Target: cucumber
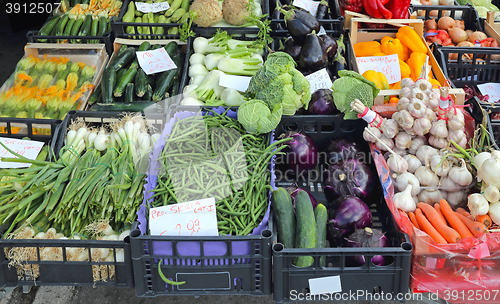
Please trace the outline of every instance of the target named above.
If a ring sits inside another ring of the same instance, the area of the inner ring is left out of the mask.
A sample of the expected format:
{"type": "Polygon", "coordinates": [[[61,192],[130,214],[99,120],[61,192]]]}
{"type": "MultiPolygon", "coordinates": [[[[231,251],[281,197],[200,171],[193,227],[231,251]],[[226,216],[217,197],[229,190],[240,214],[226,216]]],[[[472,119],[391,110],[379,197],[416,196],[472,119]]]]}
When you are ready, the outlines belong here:
{"type": "Polygon", "coordinates": [[[119,54],[117,56],[113,62],[108,66],[111,67],[115,70],[115,72],[133,60],[135,56],[135,48],[133,47],[128,47],[126,50],[119,54]]]}
{"type": "MultiPolygon", "coordinates": [[[[296,223],[295,246],[297,248],[308,249],[316,247],[317,234],[316,233],[316,223],[312,204],[308,194],[304,191],[299,191],[295,198],[296,223]]],[[[293,264],[298,267],[308,267],[312,265],[314,261],[313,256],[299,256],[293,259],[293,264]]]]}
{"type": "Polygon", "coordinates": [[[66,24],[67,24],[69,20],[69,16],[68,14],[64,14],[60,19],[56,27],[56,31],[55,35],[58,36],[62,36],[64,32],[66,24]]]}
{"type": "Polygon", "coordinates": [[[112,67],[108,67],[104,70],[101,82],[102,99],[104,103],[112,103],[113,101],[113,86],[116,76],[116,72],[112,67]]]}
{"type": "Polygon", "coordinates": [[[123,76],[127,70],[128,69],[120,69],[117,73],[117,75],[114,82],[113,89],[113,90],[116,89],[117,86],[119,81],[123,76]]]}
{"type": "Polygon", "coordinates": [[[113,92],[115,97],[121,97],[126,86],[128,84],[133,80],[137,72],[138,68],[136,67],[130,67],[120,79],[117,86],[116,87],[113,92]]]}
{"type": "Polygon", "coordinates": [[[140,112],[147,108],[148,108],[148,112],[155,103],[150,101],[136,101],[132,103],[122,103],[124,102],[116,103],[98,103],[94,104],[91,108],[92,111],[99,111],[120,112],[140,112]]]}
{"type": "Polygon", "coordinates": [[[272,192],[271,201],[271,206],[276,220],[277,230],[277,234],[278,242],[282,243],[285,248],[294,248],[295,237],[295,233],[296,225],[294,211],[292,201],[290,194],[285,189],[280,187],[276,190],[272,192]]]}
{"type": "Polygon", "coordinates": [[[142,97],[146,93],[147,87],[147,76],[143,70],[141,69],[139,69],[135,77],[134,83],[135,85],[135,93],[137,96],[138,97],[142,97]]]}
{"type": "Polygon", "coordinates": [[[152,100],[153,92],[151,85],[148,84],[147,87],[145,95],[143,96],[143,100],[150,101],[152,100]]]}
{"type": "Polygon", "coordinates": [[[124,102],[127,103],[132,103],[134,100],[134,83],[128,83],[125,88],[124,98],[124,102]]]}
{"type": "MultiPolygon", "coordinates": [[[[328,213],[326,207],[322,204],[318,204],[314,210],[314,214],[316,223],[316,231],[317,235],[316,244],[316,248],[325,248],[326,246],[327,223],[328,217],[328,213]]],[[[322,256],[320,259],[320,266],[325,268],[326,261],[326,257],[322,256]]]]}
{"type": "Polygon", "coordinates": [[[71,34],[71,30],[74,25],[76,21],[76,18],[70,18],[67,23],[63,33],[63,36],[69,36],[71,34]]]}
{"type": "MultiPolygon", "coordinates": [[[[42,36],[46,36],[50,35],[50,34],[61,18],[59,17],[53,17],[46,23],[43,26],[38,33],[38,35],[42,36]]],[[[44,42],[47,40],[42,41],[41,39],[40,42],[44,42]]]]}

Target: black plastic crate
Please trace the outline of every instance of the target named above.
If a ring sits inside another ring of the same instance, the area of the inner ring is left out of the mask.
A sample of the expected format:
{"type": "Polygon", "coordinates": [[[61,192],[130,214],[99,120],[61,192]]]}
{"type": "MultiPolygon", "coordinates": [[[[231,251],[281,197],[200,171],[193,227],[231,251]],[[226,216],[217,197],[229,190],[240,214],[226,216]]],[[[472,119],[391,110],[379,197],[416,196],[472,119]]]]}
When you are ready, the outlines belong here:
{"type": "Polygon", "coordinates": [[[61,43],[58,41],[66,41],[61,45],[67,44],[71,44],[70,41],[74,39],[78,39],[82,40],[81,44],[93,44],[92,40],[99,40],[99,43],[105,44],[106,50],[109,56],[113,53],[113,42],[114,38],[111,32],[106,33],[102,36],[50,36],[38,35],[39,31],[29,31],[26,36],[29,43],[61,43]]]}
{"type": "MultiPolygon", "coordinates": [[[[330,5],[334,3],[337,5],[329,7],[330,13],[326,15],[326,18],[322,19],[318,19],[320,24],[327,32],[332,31],[338,33],[342,33],[344,30],[344,17],[340,14],[340,10],[337,1],[330,1],[330,5]]],[[[269,6],[271,22],[271,26],[272,30],[271,35],[273,37],[286,37],[290,36],[286,27],[284,16],[276,9],[276,1],[280,0],[266,0],[269,1],[269,6]]]]}
{"type": "Polygon", "coordinates": [[[410,11],[412,12],[425,11],[425,16],[417,16],[418,19],[422,19],[426,20],[434,18],[436,19],[436,22],[443,16],[445,12],[448,12],[449,16],[455,19],[462,20],[464,21],[466,30],[469,29],[475,31],[484,31],[482,23],[474,7],[470,4],[463,6],[459,6],[457,2],[455,6],[431,5],[414,5],[410,4],[410,11]],[[438,13],[437,17],[430,17],[430,11],[437,11],[438,13]]]}
{"type": "MultiPolygon", "coordinates": [[[[373,216],[373,228],[381,229],[386,235],[390,241],[392,247],[378,248],[331,248],[309,249],[283,248],[283,244],[275,243],[273,247],[273,260],[274,284],[273,293],[274,301],[278,303],[295,301],[299,299],[296,295],[300,293],[309,293],[309,279],[333,276],[340,276],[342,288],[342,293],[356,293],[359,289],[372,294],[389,293],[394,294],[408,292],[411,263],[412,246],[408,235],[398,231],[391,214],[384,200],[381,188],[379,184],[373,191],[373,196],[365,200],[373,216]],[[299,256],[311,256],[315,259],[312,267],[298,268],[292,264],[293,259],[299,256]],[[363,255],[367,262],[361,267],[346,267],[346,257],[363,255]],[[371,258],[376,255],[381,255],[392,258],[392,263],[386,266],[377,266],[371,263],[371,258]],[[326,257],[326,267],[319,266],[321,257],[326,257]],[[295,296],[292,291],[296,292],[295,296]]],[[[362,133],[366,123],[360,120],[343,120],[342,114],[333,116],[295,116],[283,118],[275,133],[276,137],[287,131],[302,131],[309,135],[318,145],[319,152],[323,150],[328,144],[330,139],[342,136],[350,137],[362,144],[363,150],[375,177],[376,173],[367,144],[362,139],[362,133]]],[[[292,181],[288,179],[278,179],[281,174],[277,174],[276,187],[289,187],[294,185],[310,191],[318,202],[327,205],[327,201],[322,188],[322,181],[310,177],[321,177],[322,166],[321,162],[314,174],[292,181]]],[[[328,298],[317,295],[313,300],[335,300],[334,295],[328,298]]],[[[273,231],[273,241],[276,241],[276,231],[273,231]]]]}

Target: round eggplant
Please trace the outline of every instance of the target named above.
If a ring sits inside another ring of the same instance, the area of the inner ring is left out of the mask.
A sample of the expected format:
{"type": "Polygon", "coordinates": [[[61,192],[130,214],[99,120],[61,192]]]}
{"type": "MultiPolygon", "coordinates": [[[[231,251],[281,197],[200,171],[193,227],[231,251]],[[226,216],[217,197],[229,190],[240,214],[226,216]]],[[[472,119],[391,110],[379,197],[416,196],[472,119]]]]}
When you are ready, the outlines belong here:
{"type": "Polygon", "coordinates": [[[326,52],[328,57],[334,57],[337,51],[338,45],[337,47],[337,43],[335,39],[328,35],[322,35],[321,37],[320,35],[321,44],[322,46],[326,52]]]}
{"type": "Polygon", "coordinates": [[[284,51],[290,55],[296,62],[298,62],[300,58],[300,54],[302,49],[302,46],[294,41],[292,37],[285,42],[285,47],[284,51]]]}
{"type": "Polygon", "coordinates": [[[310,72],[314,72],[326,67],[327,67],[328,63],[328,58],[326,53],[321,44],[320,39],[314,31],[306,36],[300,55],[299,66],[302,70],[305,70],[310,72]]]}
{"type": "Polygon", "coordinates": [[[317,32],[320,30],[320,25],[318,19],[307,11],[298,9],[288,9],[284,8],[279,10],[284,14],[285,21],[288,31],[294,40],[299,43],[303,43],[306,39],[306,35],[314,31],[317,32]]]}

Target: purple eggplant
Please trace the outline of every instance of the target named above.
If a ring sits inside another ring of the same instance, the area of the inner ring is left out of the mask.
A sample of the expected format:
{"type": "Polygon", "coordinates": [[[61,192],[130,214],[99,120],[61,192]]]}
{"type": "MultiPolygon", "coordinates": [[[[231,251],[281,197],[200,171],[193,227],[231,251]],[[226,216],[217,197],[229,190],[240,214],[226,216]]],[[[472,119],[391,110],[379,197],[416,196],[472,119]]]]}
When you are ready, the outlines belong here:
{"type": "Polygon", "coordinates": [[[327,54],[328,57],[330,58],[334,57],[338,49],[337,42],[334,38],[328,35],[321,35],[320,38],[321,44],[323,48],[327,54]]]}
{"type": "Polygon", "coordinates": [[[312,94],[308,109],[309,113],[315,115],[325,115],[338,114],[339,112],[335,106],[333,98],[332,91],[328,89],[319,89],[312,94]]]}
{"type": "Polygon", "coordinates": [[[285,45],[284,52],[288,53],[297,63],[300,59],[300,54],[302,49],[302,45],[299,44],[294,41],[293,38],[290,38],[286,40],[285,45]]]}
{"type": "Polygon", "coordinates": [[[320,25],[318,19],[307,11],[299,9],[293,9],[288,6],[285,6],[279,9],[284,16],[285,21],[288,31],[294,40],[299,43],[303,43],[306,39],[306,35],[314,31],[317,32],[320,30],[320,25]]]}
{"type": "Polygon", "coordinates": [[[358,158],[362,157],[363,153],[360,144],[348,137],[338,137],[331,140],[328,145],[326,151],[328,156],[327,163],[331,165],[334,165],[347,159],[358,158]]]}
{"type": "Polygon", "coordinates": [[[299,173],[316,167],[318,163],[318,148],[315,142],[307,134],[290,131],[284,134],[279,138],[293,138],[293,141],[288,142],[284,145],[288,146],[282,150],[285,154],[275,160],[277,164],[285,164],[288,170],[290,170],[294,173],[299,173]],[[281,158],[284,161],[280,161],[281,158]]]}
{"type": "Polygon", "coordinates": [[[374,179],[373,174],[369,167],[363,163],[360,159],[355,158],[346,160],[339,165],[330,165],[324,172],[324,190],[327,200],[331,202],[338,197],[341,196],[351,195],[356,196],[362,199],[367,199],[371,193],[374,187],[374,179]]]}
{"type": "Polygon", "coordinates": [[[325,19],[328,13],[329,5],[327,1],[325,0],[321,0],[318,6],[316,17],[318,20],[323,19],[325,19]]]}
{"type": "Polygon", "coordinates": [[[328,63],[328,58],[326,53],[321,44],[319,36],[314,32],[307,34],[300,54],[299,66],[301,70],[305,70],[309,72],[314,72],[327,67],[328,63]]]}
{"type": "Polygon", "coordinates": [[[338,246],[346,246],[346,238],[352,234],[357,229],[363,229],[366,227],[371,227],[373,222],[373,218],[368,206],[359,198],[354,196],[345,196],[337,199],[333,204],[328,207],[329,215],[329,220],[327,224],[328,230],[328,235],[330,242],[338,246]]]}
{"type": "MultiPolygon", "coordinates": [[[[390,243],[389,239],[385,236],[383,232],[379,230],[366,227],[363,229],[358,229],[353,233],[346,239],[347,243],[347,247],[366,248],[376,248],[389,247],[390,243]]],[[[365,262],[365,258],[361,255],[362,256],[347,256],[345,261],[347,267],[358,267],[362,266],[365,262]]],[[[371,262],[375,265],[380,266],[385,266],[391,264],[393,260],[391,256],[386,256],[376,255],[371,258],[371,262]]]]}

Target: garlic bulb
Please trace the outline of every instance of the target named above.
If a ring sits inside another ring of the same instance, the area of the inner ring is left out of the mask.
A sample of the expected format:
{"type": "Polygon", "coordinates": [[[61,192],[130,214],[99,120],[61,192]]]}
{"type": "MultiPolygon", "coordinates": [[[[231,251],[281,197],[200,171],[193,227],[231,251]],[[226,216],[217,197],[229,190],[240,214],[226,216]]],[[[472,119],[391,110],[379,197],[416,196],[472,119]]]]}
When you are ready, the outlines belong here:
{"type": "Polygon", "coordinates": [[[407,110],[408,108],[409,102],[410,104],[410,99],[405,97],[403,97],[399,99],[397,106],[397,110],[399,111],[403,110],[407,110]]]}
{"type": "Polygon", "coordinates": [[[396,184],[399,191],[402,191],[406,189],[408,185],[412,185],[411,195],[413,196],[417,196],[420,192],[420,184],[417,178],[412,174],[408,172],[404,172],[404,173],[398,175],[396,179],[396,184]]]}
{"type": "Polygon", "coordinates": [[[425,104],[427,104],[429,98],[426,93],[416,88],[415,88],[413,89],[412,90],[412,97],[419,100],[425,104]]]}
{"type": "Polygon", "coordinates": [[[477,169],[477,178],[480,183],[481,181],[481,167],[484,161],[492,156],[491,155],[489,152],[482,152],[477,155],[473,157],[472,163],[474,164],[477,169]]]}
{"type": "Polygon", "coordinates": [[[411,145],[411,136],[405,132],[401,132],[394,138],[395,146],[399,149],[406,149],[410,147],[411,145]]]}
{"type": "Polygon", "coordinates": [[[419,159],[416,156],[409,154],[406,155],[402,157],[407,161],[408,165],[408,172],[413,173],[420,167],[422,166],[422,164],[419,159]]]}
{"type": "Polygon", "coordinates": [[[416,205],[412,196],[411,197],[412,185],[408,184],[405,190],[401,192],[395,194],[393,198],[394,203],[397,208],[405,212],[411,212],[415,211],[416,207],[416,205]]]}
{"type": "Polygon", "coordinates": [[[433,205],[433,204],[437,203],[442,199],[443,199],[441,191],[437,190],[431,190],[425,189],[421,191],[418,197],[420,201],[421,202],[422,202],[433,205]]]}
{"type": "Polygon", "coordinates": [[[412,139],[412,143],[409,149],[410,153],[414,155],[415,155],[419,147],[426,144],[427,142],[426,138],[421,136],[420,136],[412,139]]]}
{"type": "Polygon", "coordinates": [[[426,102],[426,104],[428,108],[428,109],[432,109],[433,111],[437,109],[439,106],[439,100],[434,98],[429,98],[426,102]]]}
{"type": "Polygon", "coordinates": [[[399,125],[403,128],[408,128],[406,129],[412,128],[414,121],[414,119],[412,115],[406,110],[403,110],[398,112],[397,119],[396,119],[399,125]]]}
{"type": "MultiPolygon", "coordinates": [[[[393,140],[388,138],[383,135],[380,137],[380,141],[381,141],[391,149],[395,148],[394,147],[394,143],[393,140]]],[[[377,141],[376,143],[376,147],[380,150],[382,151],[386,151],[387,150],[385,146],[379,143],[381,142],[377,141]]]]}
{"type": "Polygon", "coordinates": [[[401,98],[403,97],[410,98],[412,96],[411,93],[412,89],[408,87],[403,87],[405,88],[401,87],[403,88],[401,89],[399,97],[401,98]]]}
{"type": "Polygon", "coordinates": [[[417,158],[422,162],[422,165],[427,166],[429,166],[430,158],[433,156],[438,154],[438,153],[437,149],[427,145],[421,145],[423,146],[419,147],[416,153],[417,158]]]}
{"type": "Polygon", "coordinates": [[[426,106],[423,102],[418,99],[414,98],[412,98],[410,103],[407,108],[408,112],[415,118],[420,118],[425,117],[427,111],[427,107],[426,106]]]}
{"type": "Polygon", "coordinates": [[[429,139],[429,144],[434,147],[440,149],[446,148],[448,144],[448,142],[446,138],[442,138],[435,136],[430,136],[429,139]]]}
{"type": "Polygon", "coordinates": [[[448,135],[447,137],[448,141],[453,141],[457,143],[459,143],[465,136],[463,129],[455,130],[450,128],[448,131],[448,135]]]}
{"type": "Polygon", "coordinates": [[[448,177],[443,178],[441,181],[440,188],[444,190],[449,192],[453,192],[461,190],[461,187],[451,180],[448,175],[448,177]]]}
{"type": "Polygon", "coordinates": [[[387,161],[388,166],[390,170],[398,174],[406,172],[408,168],[408,163],[401,156],[397,155],[391,153],[387,161]]]}
{"type": "Polygon", "coordinates": [[[449,192],[447,193],[447,197],[446,199],[448,203],[452,206],[457,206],[461,204],[464,200],[466,197],[465,192],[463,191],[456,191],[454,192],[449,192]]]}
{"type": "Polygon", "coordinates": [[[405,78],[401,80],[401,87],[402,89],[406,88],[410,88],[411,89],[415,86],[415,82],[410,78],[405,78]]]}
{"type": "Polygon", "coordinates": [[[471,213],[471,214],[474,218],[478,215],[484,215],[488,213],[489,209],[489,205],[488,201],[484,198],[484,196],[478,193],[475,193],[468,196],[468,201],[467,205],[471,213]]]}
{"type": "Polygon", "coordinates": [[[441,138],[447,138],[448,134],[448,129],[446,125],[446,121],[444,120],[438,120],[432,124],[432,126],[430,130],[430,134],[441,138]]]}
{"type": "Polygon", "coordinates": [[[399,149],[396,147],[395,147],[391,150],[397,154],[401,156],[403,156],[407,154],[407,150],[405,149],[399,149]]]}
{"type": "Polygon", "coordinates": [[[493,203],[500,201],[500,192],[498,188],[492,185],[490,185],[484,189],[483,194],[483,195],[488,202],[493,203]]]}
{"type": "Polygon", "coordinates": [[[434,99],[438,101],[439,101],[440,97],[440,94],[438,89],[433,89],[429,95],[428,95],[430,99],[434,99]]]}
{"type": "Polygon", "coordinates": [[[414,128],[403,128],[404,131],[408,134],[412,136],[417,136],[417,135],[413,129],[414,128]]]}
{"type": "Polygon", "coordinates": [[[435,155],[431,157],[430,162],[430,166],[431,168],[436,174],[437,175],[441,177],[446,177],[451,168],[450,164],[449,164],[448,160],[444,159],[441,163],[442,157],[439,155],[435,155]]]}
{"type": "Polygon", "coordinates": [[[398,133],[399,131],[399,129],[397,121],[393,119],[383,119],[380,129],[384,135],[386,137],[390,139],[394,138],[398,133]]]}
{"type": "Polygon", "coordinates": [[[428,107],[426,111],[426,115],[425,117],[431,121],[431,123],[435,121],[437,117],[436,114],[437,113],[429,108],[428,107]]]}
{"type": "Polygon", "coordinates": [[[448,112],[447,116],[448,118],[448,124],[450,127],[451,128],[455,130],[458,130],[464,127],[465,123],[465,118],[461,110],[457,109],[456,111],[451,110],[453,111],[448,112]]]}
{"type": "Polygon", "coordinates": [[[467,138],[468,137],[464,136],[461,141],[457,143],[459,146],[465,149],[467,145],[467,138]]]}
{"type": "Polygon", "coordinates": [[[381,131],[378,128],[374,127],[367,127],[369,130],[373,135],[369,134],[366,130],[363,132],[363,137],[365,141],[374,143],[378,140],[377,139],[381,137],[382,135],[381,131]],[[373,136],[374,135],[376,136],[373,136]]]}
{"type": "Polygon", "coordinates": [[[500,152],[495,150],[491,150],[491,155],[488,159],[484,160],[480,168],[478,171],[478,175],[485,183],[489,185],[493,185],[500,189],[500,152]]]}
{"type": "Polygon", "coordinates": [[[467,169],[465,161],[462,158],[461,162],[461,166],[459,167],[452,167],[449,172],[449,176],[452,181],[461,186],[467,186],[471,184],[473,179],[472,175],[467,169]]]}
{"type": "Polygon", "coordinates": [[[426,134],[430,131],[431,125],[431,123],[427,118],[423,117],[425,118],[420,118],[415,120],[414,122],[413,129],[416,134],[420,136],[422,136],[426,134]]]}
{"type": "Polygon", "coordinates": [[[424,166],[420,167],[416,170],[414,175],[417,177],[419,181],[421,186],[431,187],[435,187],[438,185],[439,179],[437,175],[430,169],[427,167],[424,166]]]}
{"type": "Polygon", "coordinates": [[[415,83],[415,88],[417,88],[421,91],[427,95],[429,95],[432,91],[432,85],[428,80],[421,78],[422,79],[418,79],[415,83]]]}

